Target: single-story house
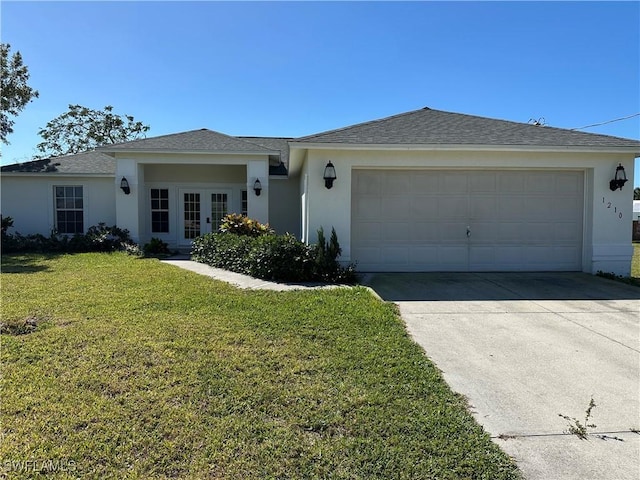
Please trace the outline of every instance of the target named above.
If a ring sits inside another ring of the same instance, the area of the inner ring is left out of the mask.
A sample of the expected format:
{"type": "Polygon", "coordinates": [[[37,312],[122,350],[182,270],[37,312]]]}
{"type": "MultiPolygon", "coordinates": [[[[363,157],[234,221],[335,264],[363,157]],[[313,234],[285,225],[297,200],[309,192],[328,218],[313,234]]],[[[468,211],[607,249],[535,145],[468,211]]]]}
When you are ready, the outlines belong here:
{"type": "Polygon", "coordinates": [[[628,276],[631,257],[632,184],[624,185],[623,176],[633,179],[634,159],[640,155],[640,141],[616,137],[480,117],[426,108],[299,138],[275,138],[232,136],[206,129],[149,138],[101,147],[95,151],[2,167],[2,214],[13,218],[15,230],[23,234],[58,232],[73,234],[100,222],[128,229],[133,239],[143,244],[156,236],[175,248],[188,249],[194,237],[217,229],[220,217],[229,212],[242,213],[312,243],[319,228],[337,231],[344,262],[356,262],[359,271],[605,271],[628,276]]]}

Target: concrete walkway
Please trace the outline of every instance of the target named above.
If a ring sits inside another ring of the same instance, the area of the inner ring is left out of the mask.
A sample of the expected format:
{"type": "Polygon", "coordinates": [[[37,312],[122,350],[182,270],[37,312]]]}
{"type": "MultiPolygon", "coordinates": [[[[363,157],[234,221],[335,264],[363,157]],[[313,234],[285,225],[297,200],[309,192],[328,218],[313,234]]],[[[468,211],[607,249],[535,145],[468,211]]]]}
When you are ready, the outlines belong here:
{"type": "Polygon", "coordinates": [[[640,478],[640,300],[640,289],[590,275],[569,273],[479,274],[423,274],[370,274],[364,281],[384,299],[397,303],[411,335],[441,370],[449,385],[468,399],[473,414],[505,452],[514,457],[528,480],[585,479],[636,480],[640,478]],[[574,417],[584,425],[585,412],[592,397],[596,403],[589,421],[597,426],[590,429],[587,441],[566,433],[571,423],[558,414],[574,417]]]}
{"type": "Polygon", "coordinates": [[[245,275],[222,269],[216,268],[190,260],[190,255],[176,255],[160,261],[167,264],[176,266],[214,279],[223,281],[242,289],[283,291],[324,288],[337,288],[337,285],[330,285],[322,283],[287,283],[275,282],[258,279],[245,275]]]}

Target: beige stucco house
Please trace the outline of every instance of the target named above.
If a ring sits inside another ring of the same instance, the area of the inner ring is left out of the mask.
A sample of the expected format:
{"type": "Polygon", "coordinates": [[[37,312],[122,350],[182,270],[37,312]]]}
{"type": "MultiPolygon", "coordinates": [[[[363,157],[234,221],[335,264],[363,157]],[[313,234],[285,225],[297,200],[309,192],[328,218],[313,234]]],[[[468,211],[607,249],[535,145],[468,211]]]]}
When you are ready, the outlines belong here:
{"type": "Polygon", "coordinates": [[[612,190],[611,180],[623,173],[633,179],[634,159],[640,155],[640,141],[446,112],[427,108],[301,138],[234,137],[205,129],[112,145],[87,153],[2,167],[2,214],[13,217],[15,229],[22,234],[83,231],[100,222],[128,229],[135,240],[144,243],[156,236],[176,248],[187,249],[195,236],[215,230],[221,215],[236,211],[270,224],[279,232],[290,232],[307,242],[314,242],[318,228],[336,229],[346,262],[356,262],[359,271],[572,271],[629,273],[631,256],[632,184],[612,190]],[[334,167],[336,178],[329,189],[325,178],[328,164],[334,167]]]}

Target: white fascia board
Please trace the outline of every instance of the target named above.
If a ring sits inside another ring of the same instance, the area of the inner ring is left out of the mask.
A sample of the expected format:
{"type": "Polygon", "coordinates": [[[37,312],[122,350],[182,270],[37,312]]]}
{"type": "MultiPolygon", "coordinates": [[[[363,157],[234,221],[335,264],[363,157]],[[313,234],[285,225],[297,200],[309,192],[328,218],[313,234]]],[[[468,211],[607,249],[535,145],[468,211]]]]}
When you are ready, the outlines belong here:
{"type": "Polygon", "coordinates": [[[343,150],[360,150],[413,151],[498,151],[521,152],[556,152],[595,153],[628,153],[633,154],[637,157],[640,157],[640,149],[633,147],[609,147],[561,146],[510,145],[490,145],[482,144],[478,145],[460,144],[444,144],[440,145],[428,144],[355,144],[333,143],[302,143],[290,142],[290,149],[343,150]]]}

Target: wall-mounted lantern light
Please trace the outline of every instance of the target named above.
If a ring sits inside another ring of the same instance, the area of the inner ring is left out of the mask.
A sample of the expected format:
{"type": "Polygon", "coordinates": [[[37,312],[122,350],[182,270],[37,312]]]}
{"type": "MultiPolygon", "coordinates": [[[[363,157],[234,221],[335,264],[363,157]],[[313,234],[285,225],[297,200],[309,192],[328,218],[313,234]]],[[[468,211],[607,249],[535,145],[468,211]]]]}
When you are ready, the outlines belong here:
{"type": "Polygon", "coordinates": [[[254,191],[256,196],[260,196],[262,188],[260,180],[257,177],[256,179],[253,186],[254,191]]]}
{"type": "Polygon", "coordinates": [[[325,181],[325,186],[327,189],[331,189],[333,185],[333,183],[336,179],[337,178],[335,168],[331,161],[329,161],[326,166],[324,170],[324,174],[323,177],[325,181]]]}
{"type": "Polygon", "coordinates": [[[128,195],[130,194],[130,187],[128,182],[126,178],[124,177],[123,176],[120,183],[120,187],[125,194],[128,195]]]}
{"type": "Polygon", "coordinates": [[[614,179],[610,180],[610,189],[613,191],[619,189],[621,190],[626,182],[628,181],[624,167],[620,163],[616,168],[614,179]]]}

